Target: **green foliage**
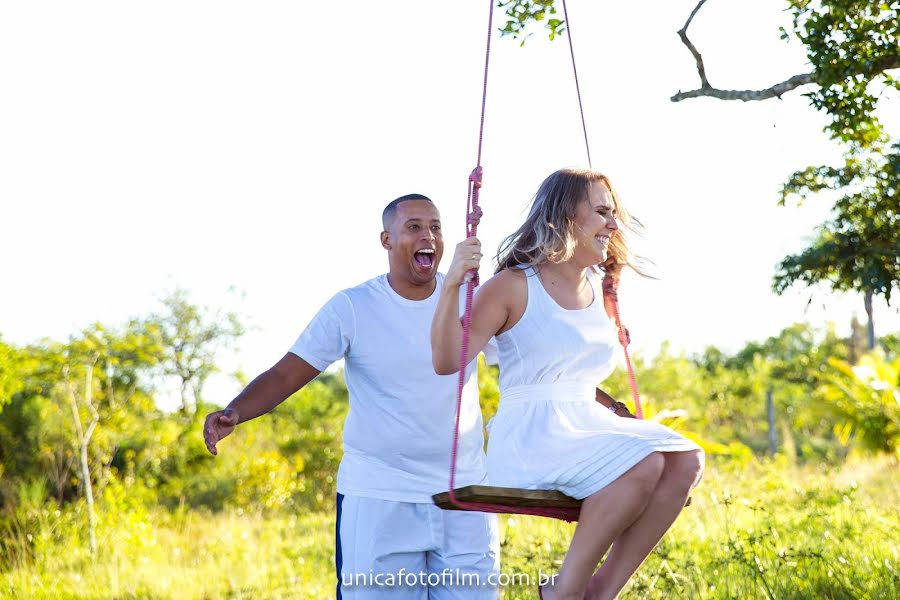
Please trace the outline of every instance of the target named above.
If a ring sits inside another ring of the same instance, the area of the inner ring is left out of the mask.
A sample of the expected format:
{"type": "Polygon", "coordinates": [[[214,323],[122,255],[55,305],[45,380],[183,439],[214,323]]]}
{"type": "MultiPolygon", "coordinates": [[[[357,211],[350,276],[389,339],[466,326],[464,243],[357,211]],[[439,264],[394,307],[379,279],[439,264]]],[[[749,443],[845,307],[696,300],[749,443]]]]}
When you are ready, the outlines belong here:
{"type": "MultiPolygon", "coordinates": [[[[153,401],[141,379],[142,374],[155,363],[155,357],[134,352],[135,337],[140,335],[133,322],[120,331],[108,330],[97,323],[64,344],[45,342],[16,350],[29,369],[22,370],[19,389],[11,398],[0,424],[0,462],[11,476],[0,485],[0,506],[15,498],[15,482],[43,477],[48,480],[49,488],[59,503],[77,494],[76,460],[77,450],[71,412],[63,372],[68,369],[72,382],[82,383],[88,368],[93,372],[93,397],[100,416],[100,423],[91,441],[89,459],[97,469],[97,483],[103,486],[108,465],[120,441],[131,430],[140,428],[143,417],[156,411],[153,401]]],[[[87,421],[87,409],[81,406],[82,419],[87,421]]]]}
{"type": "Polygon", "coordinates": [[[881,346],[885,351],[888,356],[900,356],[900,334],[895,333],[886,335],[881,338],[881,346]]]}
{"type": "Polygon", "coordinates": [[[498,0],[497,5],[504,10],[507,20],[501,31],[502,36],[508,35],[514,38],[521,38],[521,45],[533,34],[525,32],[530,22],[545,22],[545,29],[549,30],[548,36],[551,41],[565,31],[564,21],[555,17],[557,10],[555,0],[498,0]]]}
{"type": "Polygon", "coordinates": [[[878,351],[862,357],[856,366],[835,358],[828,359],[828,369],[820,376],[823,384],[819,390],[820,397],[840,420],[835,426],[837,431],[842,432],[845,441],[854,434],[863,447],[872,451],[893,453],[900,462],[900,357],[889,361],[878,351]]]}
{"type": "Polygon", "coordinates": [[[885,71],[900,67],[900,2],[873,0],[787,0],[793,15],[793,33],[805,46],[818,86],[806,95],[816,109],[825,111],[831,119],[828,129],[834,138],[866,147],[883,137],[883,127],[874,113],[885,87],[900,90],[900,82],[885,71]]]}
{"type": "Polygon", "coordinates": [[[768,364],[768,376],[781,382],[802,385],[813,385],[816,380],[816,373],[820,372],[828,358],[846,358],[848,351],[846,343],[835,334],[833,326],[828,328],[821,337],[809,324],[797,323],[786,328],[777,335],[772,336],[761,342],[751,341],[733,356],[724,360],[724,364],[730,369],[749,369],[761,358],[768,364]]]}
{"type": "Polygon", "coordinates": [[[220,443],[220,454],[215,458],[208,453],[202,439],[203,411],[199,411],[186,425],[182,419],[163,417],[151,422],[147,430],[134,434],[123,447],[114,466],[128,474],[126,480],[145,489],[155,501],[173,508],[180,505],[217,510],[236,508],[249,511],[311,510],[333,506],[335,494],[335,476],[342,452],[340,431],[347,411],[346,390],[340,377],[325,373],[286,401],[270,414],[241,425],[233,434],[220,443]]]}
{"type": "Polygon", "coordinates": [[[307,508],[331,507],[336,493],[336,473],[342,454],[342,428],[348,409],[348,394],[342,376],[325,373],[321,375],[279,407],[274,413],[273,430],[278,434],[278,448],[281,453],[291,456],[302,465],[298,487],[297,502],[307,508]]]}
{"type": "Polygon", "coordinates": [[[0,413],[2,413],[4,406],[9,403],[13,395],[22,389],[23,381],[23,373],[34,365],[29,366],[24,364],[24,356],[14,347],[4,342],[0,336],[0,413]]]}
{"type": "Polygon", "coordinates": [[[892,290],[900,286],[900,200],[900,140],[889,149],[850,154],[842,168],[824,166],[808,168],[793,174],[783,189],[782,205],[790,198],[797,198],[800,203],[809,196],[828,190],[844,190],[844,194],[834,205],[832,220],[820,226],[818,234],[810,246],[799,254],[786,256],[780,264],[774,279],[773,289],[780,294],[796,281],[811,285],[824,282],[837,291],[854,291],[884,296],[889,302],[892,290]]]}
{"type": "MultiPolygon", "coordinates": [[[[891,599],[900,596],[900,543],[900,519],[895,508],[900,502],[900,474],[891,458],[851,462],[838,469],[790,466],[783,461],[751,461],[735,474],[709,467],[689,507],[638,571],[621,597],[648,599],[695,598],[701,600],[843,598],[891,599]]],[[[34,557],[0,569],[0,598],[164,598],[177,599],[261,598],[326,598],[334,594],[334,511],[268,513],[235,509],[216,513],[184,509],[142,508],[129,502],[127,493],[110,485],[100,508],[107,517],[101,532],[101,553],[95,565],[79,550],[78,505],[68,505],[61,511],[41,503],[39,489],[32,504],[33,520],[15,538],[0,535],[0,542],[34,547],[34,557]]],[[[546,575],[559,569],[575,525],[527,516],[500,517],[501,567],[504,574],[546,575]]],[[[533,600],[537,596],[533,585],[509,585],[502,596],[509,600],[533,600]]]]}
{"type": "MultiPolygon", "coordinates": [[[[761,416],[758,402],[747,401],[750,393],[746,375],[718,365],[711,373],[698,364],[698,360],[682,354],[673,354],[668,344],[664,344],[657,355],[647,362],[640,357],[633,357],[644,414],[649,418],[657,417],[695,440],[710,454],[744,458],[749,453],[748,446],[763,445],[763,435],[757,434],[761,416]]],[[[631,392],[626,373],[620,368],[609,378],[601,383],[601,387],[615,398],[631,402],[631,392]]]]}
{"type": "Polygon", "coordinates": [[[484,424],[487,424],[491,418],[495,415],[499,404],[500,395],[499,388],[499,369],[497,365],[489,365],[485,363],[484,355],[480,354],[477,359],[478,363],[478,378],[479,396],[484,424]]]}

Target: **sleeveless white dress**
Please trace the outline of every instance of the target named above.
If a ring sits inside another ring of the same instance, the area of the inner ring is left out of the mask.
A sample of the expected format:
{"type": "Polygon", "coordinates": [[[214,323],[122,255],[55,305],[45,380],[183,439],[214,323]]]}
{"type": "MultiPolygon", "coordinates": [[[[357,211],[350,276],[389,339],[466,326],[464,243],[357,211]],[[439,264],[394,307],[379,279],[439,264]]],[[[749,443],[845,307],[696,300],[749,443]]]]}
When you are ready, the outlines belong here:
{"type": "Polygon", "coordinates": [[[488,425],[489,435],[487,456],[489,485],[530,489],[556,489],[576,499],[583,499],[604,488],[654,451],[669,452],[701,450],[697,444],[663,425],[649,421],[618,417],[595,400],[595,387],[613,371],[617,333],[603,306],[600,277],[592,271],[588,278],[594,292],[594,300],[589,307],[579,310],[564,310],[548,295],[533,268],[526,268],[527,306],[522,318],[510,330],[496,336],[500,369],[500,401],[497,413],[488,425]]]}

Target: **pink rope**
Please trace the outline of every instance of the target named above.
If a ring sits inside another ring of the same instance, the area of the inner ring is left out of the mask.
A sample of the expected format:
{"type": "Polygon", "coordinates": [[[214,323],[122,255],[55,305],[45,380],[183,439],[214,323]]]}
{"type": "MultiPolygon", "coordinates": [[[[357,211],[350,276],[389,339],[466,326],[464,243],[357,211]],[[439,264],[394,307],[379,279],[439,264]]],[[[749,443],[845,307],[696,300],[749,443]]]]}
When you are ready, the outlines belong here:
{"type": "MultiPolygon", "coordinates": [[[[494,512],[491,506],[480,507],[473,503],[466,503],[459,500],[455,494],[455,480],[459,438],[459,424],[463,392],[465,384],[468,347],[470,334],[472,297],[477,280],[477,272],[466,281],[466,299],[463,320],[463,333],[461,347],[454,432],[452,444],[448,497],[452,503],[460,508],[490,512],[494,512]]],[[[481,185],[482,170],[481,163],[488,78],[493,16],[493,0],[488,0],[489,12],[480,124],[476,167],[469,176],[468,181],[466,228],[467,238],[475,236],[477,232],[476,212],[478,208],[478,198],[481,185]]]]}
{"type": "Polygon", "coordinates": [[[635,415],[639,420],[644,418],[635,375],[628,349],[630,338],[627,329],[622,326],[618,306],[617,294],[613,291],[611,298],[616,325],[618,329],[618,338],[623,348],[630,387],[635,408],[635,415]]]}

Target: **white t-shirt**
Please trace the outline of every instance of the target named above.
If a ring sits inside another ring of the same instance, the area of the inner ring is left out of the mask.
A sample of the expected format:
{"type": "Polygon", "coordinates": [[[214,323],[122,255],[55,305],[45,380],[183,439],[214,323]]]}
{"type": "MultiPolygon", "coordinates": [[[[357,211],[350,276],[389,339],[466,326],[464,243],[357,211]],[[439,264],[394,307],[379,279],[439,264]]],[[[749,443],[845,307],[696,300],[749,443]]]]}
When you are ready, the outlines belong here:
{"type": "MultiPolygon", "coordinates": [[[[429,332],[443,282],[443,275],[438,273],[435,292],[427,299],[419,301],[404,299],[391,288],[385,274],[352,288],[339,292],[324,305],[289,350],[322,372],[340,358],[345,358],[345,379],[349,394],[349,411],[344,424],[343,437],[344,454],[338,471],[337,491],[343,494],[406,502],[432,502],[431,495],[448,489],[458,374],[443,376],[434,373],[429,332]]],[[[467,366],[460,420],[460,433],[455,486],[483,484],[487,481],[483,442],[482,420],[478,397],[475,361],[467,366]]]]}

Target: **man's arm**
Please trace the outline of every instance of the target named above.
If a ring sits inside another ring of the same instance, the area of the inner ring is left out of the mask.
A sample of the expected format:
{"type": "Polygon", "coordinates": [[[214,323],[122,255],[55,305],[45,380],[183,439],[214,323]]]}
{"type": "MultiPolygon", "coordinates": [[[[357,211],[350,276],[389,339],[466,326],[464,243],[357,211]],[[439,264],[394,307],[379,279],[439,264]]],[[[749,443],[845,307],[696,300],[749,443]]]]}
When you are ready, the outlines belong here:
{"type": "Polygon", "coordinates": [[[204,427],[204,438],[207,448],[213,455],[217,454],[216,444],[232,432],[237,425],[269,412],[316,377],[321,372],[293,353],[287,353],[278,363],[258,376],[224,409],[207,415],[204,427]]]}
{"type": "Polygon", "coordinates": [[[624,403],[617,401],[608,394],[599,388],[596,388],[595,400],[618,416],[630,418],[637,418],[628,409],[624,403]]]}
{"type": "Polygon", "coordinates": [[[316,377],[320,372],[303,359],[293,353],[289,352],[272,367],[253,380],[226,408],[237,412],[239,416],[238,423],[243,423],[269,412],[316,377]]]}

